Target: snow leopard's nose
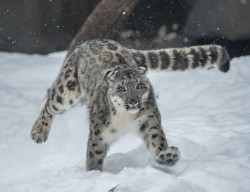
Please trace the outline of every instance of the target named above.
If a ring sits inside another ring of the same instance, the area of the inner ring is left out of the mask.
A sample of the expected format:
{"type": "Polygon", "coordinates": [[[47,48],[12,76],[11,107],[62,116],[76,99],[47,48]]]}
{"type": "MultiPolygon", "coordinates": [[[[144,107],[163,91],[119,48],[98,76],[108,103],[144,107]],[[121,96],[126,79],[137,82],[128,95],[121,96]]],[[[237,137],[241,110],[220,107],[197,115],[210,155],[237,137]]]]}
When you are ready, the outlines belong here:
{"type": "Polygon", "coordinates": [[[129,102],[130,105],[136,105],[137,104],[137,100],[135,99],[131,99],[129,102]]]}

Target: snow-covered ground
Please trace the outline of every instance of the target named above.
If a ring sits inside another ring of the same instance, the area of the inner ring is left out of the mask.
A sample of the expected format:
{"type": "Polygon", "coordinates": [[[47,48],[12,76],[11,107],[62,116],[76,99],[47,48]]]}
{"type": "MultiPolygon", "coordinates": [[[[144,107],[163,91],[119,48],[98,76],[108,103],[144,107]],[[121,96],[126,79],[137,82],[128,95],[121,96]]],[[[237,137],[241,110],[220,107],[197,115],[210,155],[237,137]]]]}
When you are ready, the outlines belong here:
{"type": "Polygon", "coordinates": [[[0,192],[105,192],[118,185],[115,191],[120,192],[219,192],[250,192],[250,56],[232,59],[231,69],[228,73],[224,74],[216,70],[202,70],[174,73],[149,73],[148,75],[155,89],[157,100],[162,116],[162,122],[169,144],[178,146],[181,152],[181,159],[176,166],[169,168],[155,167],[152,163],[148,152],[140,139],[131,134],[124,137],[112,146],[106,159],[103,172],[95,171],[85,172],[85,157],[88,133],[87,111],[85,106],[79,105],[65,113],[56,117],[47,142],[40,145],[34,143],[29,136],[30,131],[45,97],[47,88],[51,85],[58,73],[66,53],[62,52],[51,54],[47,56],[31,55],[12,53],[0,53],[0,192]]]}

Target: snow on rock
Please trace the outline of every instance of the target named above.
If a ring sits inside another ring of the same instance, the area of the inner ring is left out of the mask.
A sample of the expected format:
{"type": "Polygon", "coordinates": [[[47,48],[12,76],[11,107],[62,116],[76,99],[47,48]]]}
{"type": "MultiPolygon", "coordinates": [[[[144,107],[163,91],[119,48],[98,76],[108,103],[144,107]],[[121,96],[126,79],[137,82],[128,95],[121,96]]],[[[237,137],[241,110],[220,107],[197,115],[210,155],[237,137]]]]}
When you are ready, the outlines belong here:
{"type": "Polygon", "coordinates": [[[80,104],[67,112],[57,116],[53,123],[49,138],[46,143],[39,145],[34,143],[29,136],[31,128],[39,112],[40,106],[46,96],[46,92],[56,77],[66,54],[65,52],[54,53],[47,56],[6,53],[1,52],[0,57],[0,171],[0,191],[9,192],[61,192],[65,191],[84,192],[106,192],[117,185],[115,192],[164,192],[168,191],[175,192],[220,192],[224,191],[231,192],[246,192],[250,190],[250,56],[233,58],[230,72],[223,74],[216,70],[199,70],[186,72],[168,73],[149,73],[148,75],[155,89],[157,100],[162,116],[162,123],[169,145],[178,146],[181,152],[181,159],[176,166],[169,168],[157,166],[153,163],[145,146],[137,136],[129,134],[122,138],[112,146],[105,161],[103,172],[95,171],[86,172],[85,157],[88,133],[89,133],[86,107],[80,104]]]}

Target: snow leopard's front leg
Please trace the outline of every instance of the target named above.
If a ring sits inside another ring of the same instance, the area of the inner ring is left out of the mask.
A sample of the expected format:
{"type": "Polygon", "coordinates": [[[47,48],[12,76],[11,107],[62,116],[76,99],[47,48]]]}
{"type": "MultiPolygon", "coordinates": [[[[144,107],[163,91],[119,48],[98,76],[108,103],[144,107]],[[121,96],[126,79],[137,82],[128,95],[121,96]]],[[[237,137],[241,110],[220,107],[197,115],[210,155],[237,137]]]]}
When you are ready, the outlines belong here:
{"type": "Polygon", "coordinates": [[[156,114],[150,114],[149,116],[148,114],[148,119],[142,123],[139,129],[140,134],[144,142],[156,161],[157,163],[166,165],[170,166],[176,164],[180,157],[180,153],[177,147],[168,147],[167,141],[159,121],[155,115],[156,114]]]}
{"type": "Polygon", "coordinates": [[[87,171],[96,170],[102,171],[103,169],[104,158],[105,158],[110,145],[111,144],[110,139],[110,134],[112,131],[110,128],[111,123],[111,119],[109,106],[109,102],[107,98],[103,96],[104,91],[108,89],[105,86],[105,82],[102,82],[102,88],[98,89],[97,89],[95,94],[92,98],[92,103],[88,104],[89,116],[89,121],[90,131],[88,141],[87,151],[86,158],[86,169],[87,171]]]}
{"type": "Polygon", "coordinates": [[[103,169],[103,165],[104,159],[106,155],[109,148],[109,145],[103,142],[101,137],[96,137],[90,134],[89,137],[88,141],[87,156],[87,171],[96,170],[102,171],[103,169]]]}
{"type": "Polygon", "coordinates": [[[87,169],[88,171],[93,170],[98,170],[102,171],[103,169],[103,165],[104,159],[106,155],[109,148],[109,144],[105,142],[104,138],[102,137],[102,133],[103,123],[98,116],[94,118],[91,118],[90,125],[90,132],[88,140],[87,155],[87,169]]]}

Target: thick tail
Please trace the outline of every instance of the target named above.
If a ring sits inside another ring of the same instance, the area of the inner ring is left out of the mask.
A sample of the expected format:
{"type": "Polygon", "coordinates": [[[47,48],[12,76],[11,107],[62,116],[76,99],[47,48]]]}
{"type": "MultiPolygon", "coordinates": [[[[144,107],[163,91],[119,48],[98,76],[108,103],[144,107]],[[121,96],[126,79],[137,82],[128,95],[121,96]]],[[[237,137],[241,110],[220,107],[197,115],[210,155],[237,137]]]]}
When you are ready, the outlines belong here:
{"type": "Polygon", "coordinates": [[[211,67],[217,67],[220,71],[225,72],[229,71],[230,65],[230,58],[228,54],[226,49],[218,45],[206,45],[202,46],[196,46],[185,48],[173,48],[154,50],[148,50],[144,51],[133,50],[133,56],[138,66],[147,66],[148,70],[165,71],[181,71],[190,70],[198,68],[211,67]]]}

